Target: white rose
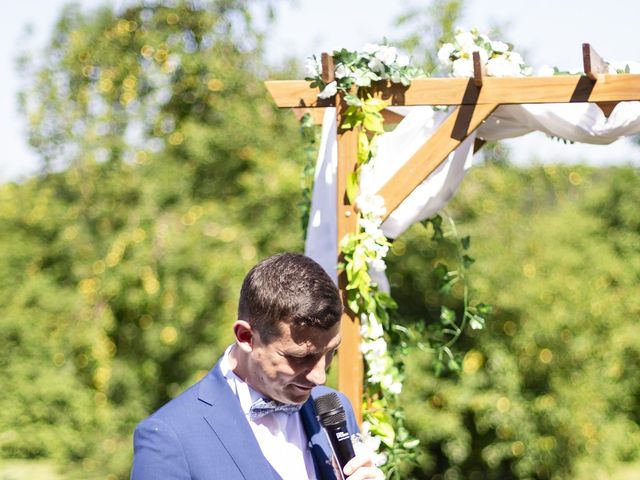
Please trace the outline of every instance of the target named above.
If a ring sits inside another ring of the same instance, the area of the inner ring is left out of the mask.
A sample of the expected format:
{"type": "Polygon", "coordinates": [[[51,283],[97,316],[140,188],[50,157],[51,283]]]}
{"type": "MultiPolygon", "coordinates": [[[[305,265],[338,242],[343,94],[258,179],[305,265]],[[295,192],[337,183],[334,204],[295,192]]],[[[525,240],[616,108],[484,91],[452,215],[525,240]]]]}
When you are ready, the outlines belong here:
{"type": "Polygon", "coordinates": [[[507,51],[510,47],[505,43],[501,41],[491,41],[490,43],[491,49],[495,52],[499,53],[503,53],[507,51]]]}
{"type": "Polygon", "coordinates": [[[398,67],[405,67],[409,65],[409,61],[410,61],[409,57],[406,55],[398,55],[396,61],[396,65],[397,63],[398,67]]]}
{"type": "Polygon", "coordinates": [[[322,68],[321,63],[316,57],[310,57],[306,59],[304,69],[305,67],[305,77],[316,77],[321,75],[322,68]]]}
{"type": "Polygon", "coordinates": [[[555,71],[553,67],[547,65],[543,65],[536,70],[536,75],[539,76],[553,76],[555,72],[555,71]]]}
{"type": "Polygon", "coordinates": [[[520,54],[516,52],[510,52],[508,56],[510,61],[513,63],[520,65],[524,64],[524,61],[520,54]]]}
{"type": "Polygon", "coordinates": [[[515,76],[520,76],[520,68],[518,64],[514,63],[507,59],[503,55],[495,58],[490,59],[487,63],[487,75],[496,77],[515,76]]]}
{"type": "Polygon", "coordinates": [[[388,390],[392,393],[396,395],[398,395],[401,393],[402,389],[402,384],[399,382],[393,382],[388,388],[388,390]]]}
{"type": "Polygon", "coordinates": [[[367,87],[371,85],[371,78],[366,70],[358,69],[351,75],[354,79],[356,85],[360,87],[367,87]]]}
{"type": "Polygon", "coordinates": [[[335,78],[340,79],[341,79],[348,76],[349,72],[349,71],[345,65],[341,63],[339,63],[335,68],[335,78]]]}
{"type": "Polygon", "coordinates": [[[453,68],[452,75],[455,77],[473,77],[474,73],[472,60],[467,58],[461,58],[453,61],[453,68]]]}
{"type": "Polygon", "coordinates": [[[381,73],[384,69],[384,65],[382,61],[378,58],[377,57],[373,57],[368,63],[368,67],[373,71],[377,73],[381,73]]]}
{"type": "Polygon", "coordinates": [[[455,42],[459,45],[461,50],[466,51],[472,51],[473,47],[476,45],[474,37],[470,32],[464,32],[464,31],[455,35],[455,42]]]}
{"type": "Polygon", "coordinates": [[[376,58],[386,65],[391,65],[395,60],[397,56],[397,48],[384,45],[374,54],[376,58]]]}
{"type": "Polygon", "coordinates": [[[386,263],[381,259],[377,258],[369,262],[369,266],[375,271],[380,273],[385,271],[386,269],[386,263]]]}
{"type": "Polygon", "coordinates": [[[450,56],[454,52],[455,48],[453,44],[449,43],[444,43],[437,53],[438,58],[443,65],[450,65],[451,61],[450,56]]]}
{"type": "Polygon", "coordinates": [[[336,94],[337,92],[337,83],[338,82],[334,81],[326,85],[322,92],[318,93],[318,98],[322,99],[326,99],[330,98],[336,94]]]}

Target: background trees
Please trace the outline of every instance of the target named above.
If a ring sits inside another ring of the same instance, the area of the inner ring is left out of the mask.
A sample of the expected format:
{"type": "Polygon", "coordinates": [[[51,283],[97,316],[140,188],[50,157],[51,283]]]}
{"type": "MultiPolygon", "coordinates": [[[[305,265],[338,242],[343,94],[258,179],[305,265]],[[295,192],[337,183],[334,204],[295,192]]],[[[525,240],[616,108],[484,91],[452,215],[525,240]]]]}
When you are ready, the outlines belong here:
{"type": "MultiPolygon", "coordinates": [[[[0,366],[0,456],[5,459],[50,459],[68,476],[127,478],[131,452],[131,432],[138,421],[206,372],[230,340],[228,326],[234,317],[239,284],[246,270],[260,258],[280,250],[303,248],[296,204],[301,200],[299,180],[305,154],[294,117],[276,110],[269,100],[260,80],[293,72],[272,72],[262,59],[261,32],[254,31],[245,1],[217,1],[135,6],[116,13],[107,8],[88,14],[69,6],[61,16],[45,55],[23,59],[23,106],[32,144],[44,161],[43,174],[24,183],[0,185],[0,366]]],[[[638,313],[637,284],[640,268],[637,170],[625,168],[603,170],[548,165],[517,170],[503,160],[474,170],[450,209],[462,232],[472,234],[473,284],[478,296],[493,303],[494,315],[487,331],[468,337],[460,375],[438,378],[431,372],[429,354],[412,348],[404,397],[409,424],[421,441],[418,469],[407,466],[406,478],[598,478],[593,470],[615,471],[639,461],[639,342],[634,335],[638,313]]],[[[389,274],[400,306],[398,321],[426,325],[443,300],[430,273],[435,262],[454,262],[451,243],[431,241],[431,230],[418,225],[394,242],[389,274]]],[[[460,5],[447,1],[442,26],[433,28],[447,36],[460,5]]]]}

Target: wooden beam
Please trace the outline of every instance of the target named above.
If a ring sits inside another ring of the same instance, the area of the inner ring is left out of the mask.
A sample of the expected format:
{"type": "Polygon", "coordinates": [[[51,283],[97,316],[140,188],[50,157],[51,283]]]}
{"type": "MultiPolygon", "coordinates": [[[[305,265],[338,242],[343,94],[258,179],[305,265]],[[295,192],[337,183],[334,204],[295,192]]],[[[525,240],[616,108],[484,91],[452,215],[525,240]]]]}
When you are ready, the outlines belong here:
{"type": "MultiPolygon", "coordinates": [[[[467,102],[467,104],[516,104],[626,101],[640,100],[640,74],[601,74],[595,83],[585,76],[521,77],[483,77],[483,86],[475,102],[467,102]]],[[[389,101],[391,105],[456,105],[465,104],[463,97],[471,80],[464,78],[429,78],[413,80],[410,87],[378,85],[376,89],[376,95],[389,101]]],[[[269,81],[264,83],[279,107],[303,107],[334,106],[334,100],[318,100],[317,89],[310,89],[308,81],[269,81]]]]}
{"type": "Polygon", "coordinates": [[[592,80],[595,81],[598,79],[598,75],[608,73],[608,63],[602,59],[589,43],[582,43],[583,63],[584,73],[592,80]]]}
{"type": "MultiPolygon", "coordinates": [[[[360,323],[356,315],[347,308],[346,293],[347,280],[345,272],[341,270],[338,277],[338,284],[345,308],[341,324],[342,341],[339,348],[338,357],[338,382],[339,388],[351,401],[358,423],[362,423],[362,412],[364,369],[362,355],[360,351],[360,323]]],[[[358,130],[342,130],[338,127],[337,147],[338,151],[337,186],[337,240],[339,256],[337,262],[344,261],[339,249],[340,242],[347,235],[356,231],[357,225],[357,216],[354,205],[350,204],[346,194],[348,175],[356,169],[357,161],[357,138],[358,130]]],[[[341,125],[343,115],[347,106],[340,93],[337,97],[337,126],[341,125]]]]}
{"type": "Polygon", "coordinates": [[[479,52],[477,51],[472,52],[473,66],[474,74],[473,78],[474,80],[474,84],[478,87],[482,87],[483,83],[483,72],[482,65],[479,52]]]}
{"type": "MultiPolygon", "coordinates": [[[[597,81],[600,75],[608,73],[609,64],[597,53],[589,43],[582,43],[583,61],[584,73],[593,81],[597,81]]],[[[602,111],[606,118],[610,116],[614,108],[620,102],[614,101],[602,101],[596,103],[602,111]]]]}
{"type": "Polygon", "coordinates": [[[427,141],[396,173],[377,193],[384,198],[387,212],[384,217],[385,220],[418,185],[422,183],[437,167],[445,161],[449,154],[493,112],[498,105],[490,105],[482,104],[474,107],[466,106],[460,106],[448,117],[438,129],[427,141]]]}

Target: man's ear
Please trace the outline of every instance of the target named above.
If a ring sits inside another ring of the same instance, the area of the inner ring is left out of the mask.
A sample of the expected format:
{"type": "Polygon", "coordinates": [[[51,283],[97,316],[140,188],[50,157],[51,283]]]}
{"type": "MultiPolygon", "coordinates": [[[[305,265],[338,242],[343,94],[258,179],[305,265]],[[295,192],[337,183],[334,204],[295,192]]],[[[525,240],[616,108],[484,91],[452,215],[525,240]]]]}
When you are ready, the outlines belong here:
{"type": "Polygon", "coordinates": [[[238,347],[243,351],[247,352],[247,353],[252,351],[254,342],[254,336],[255,334],[251,326],[247,321],[241,320],[237,320],[233,325],[233,329],[238,347]]]}

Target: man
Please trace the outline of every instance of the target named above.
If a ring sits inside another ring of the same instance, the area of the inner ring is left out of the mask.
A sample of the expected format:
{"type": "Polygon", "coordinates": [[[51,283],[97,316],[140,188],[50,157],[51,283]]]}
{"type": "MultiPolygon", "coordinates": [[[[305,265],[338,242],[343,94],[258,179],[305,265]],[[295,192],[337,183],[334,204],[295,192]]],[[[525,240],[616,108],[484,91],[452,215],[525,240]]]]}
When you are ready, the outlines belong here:
{"type": "MultiPolygon", "coordinates": [[[[332,465],[330,446],[315,416],[312,400],[332,390],[322,386],[328,368],[340,342],[340,322],[342,307],[338,290],[323,269],[314,261],[300,254],[284,253],[267,258],[253,267],[244,280],[240,295],[237,321],[233,325],[235,340],[212,370],[201,380],[139,424],[134,435],[134,458],[131,479],[136,480],[176,479],[221,480],[334,480],[340,477],[332,465]]],[[[352,480],[383,478],[382,472],[373,466],[369,455],[358,455],[345,466],[344,472],[352,480]]],[[[358,429],[349,401],[339,393],[347,412],[349,430],[353,433],[358,429]]]]}

